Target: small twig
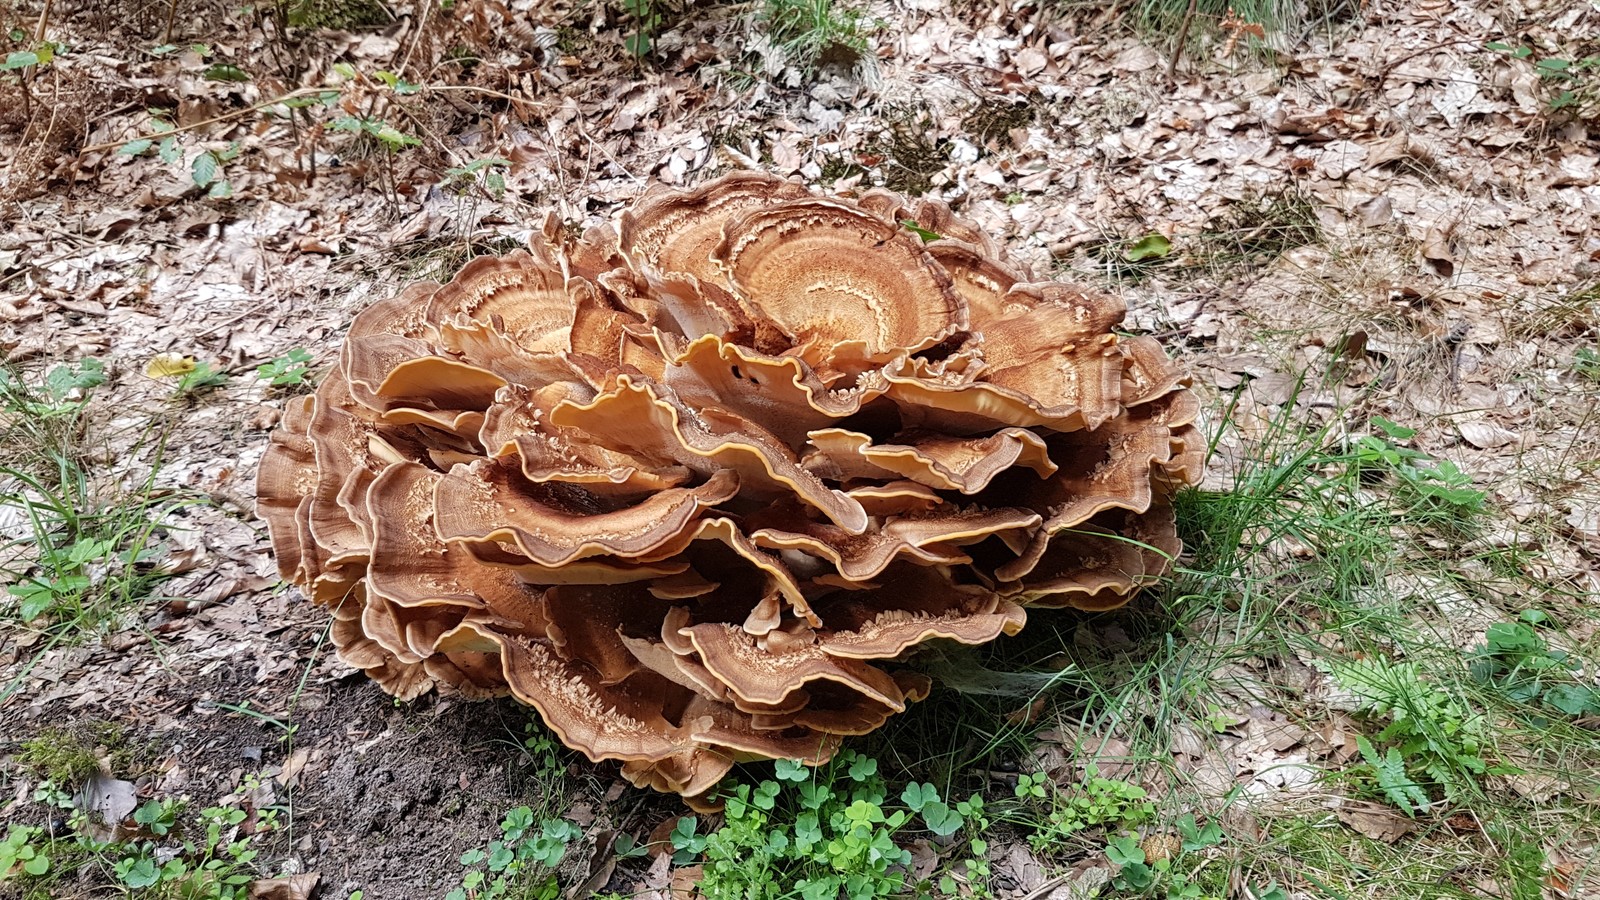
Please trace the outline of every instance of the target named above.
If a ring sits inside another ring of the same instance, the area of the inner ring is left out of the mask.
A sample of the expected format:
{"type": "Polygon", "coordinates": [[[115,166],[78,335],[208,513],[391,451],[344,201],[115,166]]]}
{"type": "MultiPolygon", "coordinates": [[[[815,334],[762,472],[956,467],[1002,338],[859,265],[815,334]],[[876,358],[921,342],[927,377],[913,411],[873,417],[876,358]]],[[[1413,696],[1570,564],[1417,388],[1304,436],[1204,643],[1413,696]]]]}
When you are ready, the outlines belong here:
{"type": "Polygon", "coordinates": [[[169,11],[164,30],[162,43],[170,45],[178,0],[171,0],[169,7],[169,11]]]}
{"type": "Polygon", "coordinates": [[[260,315],[260,310],[252,309],[213,325],[190,336],[190,340],[197,342],[217,331],[235,324],[244,319],[254,315],[260,315]]]}
{"type": "Polygon", "coordinates": [[[553,108],[558,106],[547,101],[538,101],[525,98],[518,98],[502,92],[471,85],[433,85],[426,88],[430,92],[441,92],[458,91],[483,94],[505,100],[511,103],[542,107],[553,108]]]}
{"type": "Polygon", "coordinates": [[[433,4],[425,2],[422,6],[422,12],[417,24],[416,33],[408,49],[396,69],[397,73],[403,75],[406,71],[421,42],[433,4]]]}
{"type": "Polygon", "coordinates": [[[1063,875],[1058,875],[1046,881],[1033,890],[1022,896],[1017,900],[1040,900],[1050,894],[1058,887],[1066,883],[1068,879],[1063,875]]]}
{"type": "Polygon", "coordinates": [[[1471,40],[1465,37],[1461,37],[1437,43],[1426,45],[1398,58],[1389,60],[1385,64],[1378,72],[1375,83],[1366,89],[1376,91],[1382,88],[1388,77],[1401,65],[1419,56],[1465,43],[1472,44],[1471,40]]]}
{"type": "Polygon", "coordinates": [[[281,96],[217,116],[185,125],[177,126],[168,131],[147,133],[128,138],[89,146],[79,150],[79,156],[90,153],[119,147],[138,140],[155,140],[181,133],[191,131],[204,126],[234,119],[300,97],[311,96],[338,89],[331,87],[309,87],[297,89],[281,96]]]}
{"type": "Polygon", "coordinates": [[[1185,49],[1187,37],[1197,8],[1198,0],[1189,0],[1188,4],[1177,35],[1175,47],[1169,61],[1166,77],[1169,83],[1175,83],[1176,70],[1180,59],[1185,49]]]}
{"type": "MultiPolygon", "coordinates": [[[[33,117],[33,105],[30,84],[38,69],[37,65],[25,67],[19,74],[19,85],[23,94],[24,117],[31,121],[33,117]]],[[[35,30],[34,41],[34,51],[44,42],[52,6],[51,0],[46,0],[35,30]]],[[[8,167],[8,177],[11,172],[8,167]]]]}
{"type": "Polygon", "coordinates": [[[35,35],[35,40],[39,42],[43,42],[46,31],[52,6],[52,0],[46,0],[37,25],[35,35]]]}

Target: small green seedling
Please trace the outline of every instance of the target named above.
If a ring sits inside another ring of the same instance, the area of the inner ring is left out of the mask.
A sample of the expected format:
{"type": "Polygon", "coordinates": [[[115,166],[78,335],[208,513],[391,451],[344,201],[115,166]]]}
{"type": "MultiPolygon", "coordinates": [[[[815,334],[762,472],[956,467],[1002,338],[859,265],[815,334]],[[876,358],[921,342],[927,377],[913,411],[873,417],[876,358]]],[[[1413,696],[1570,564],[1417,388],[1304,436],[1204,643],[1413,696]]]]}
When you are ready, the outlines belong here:
{"type": "Polygon", "coordinates": [[[226,384],[229,377],[228,373],[213,366],[209,363],[200,361],[190,370],[179,377],[174,389],[174,398],[186,398],[196,396],[226,384]]]}
{"type": "Polygon", "coordinates": [[[305,348],[297,347],[287,353],[257,367],[258,378],[267,381],[272,387],[299,387],[307,384],[312,356],[305,348]]]}

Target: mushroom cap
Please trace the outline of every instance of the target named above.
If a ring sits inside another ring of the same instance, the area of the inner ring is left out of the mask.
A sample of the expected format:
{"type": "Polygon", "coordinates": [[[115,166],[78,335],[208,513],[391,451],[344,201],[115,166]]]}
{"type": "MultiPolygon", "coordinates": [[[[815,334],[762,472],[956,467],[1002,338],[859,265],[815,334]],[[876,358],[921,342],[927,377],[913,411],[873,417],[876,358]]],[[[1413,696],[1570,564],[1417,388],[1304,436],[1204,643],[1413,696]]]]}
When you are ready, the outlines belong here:
{"type": "Polygon", "coordinates": [[[259,465],[258,502],[282,576],[330,611],[338,656],[400,698],[437,688],[476,698],[509,695],[535,708],[561,740],[596,760],[617,760],[632,783],[682,794],[696,809],[715,806],[714,787],[735,761],[779,757],[815,763],[928,694],[930,680],[905,666],[927,641],[981,644],[1018,632],[1031,605],[1110,610],[1161,575],[1179,551],[1171,496],[1200,476],[1206,447],[1186,376],[1150,337],[1119,338],[1122,303],[1068,284],[1036,281],[991,238],[943,205],[870,190],[856,201],[821,198],[774,176],[740,172],[687,191],[653,188],[609,225],[572,239],[548,216],[526,251],[473,260],[447,284],[415,284],[355,316],[336,368],[311,397],[291,399],[259,465]],[[903,221],[940,235],[925,244],[903,221]]]}

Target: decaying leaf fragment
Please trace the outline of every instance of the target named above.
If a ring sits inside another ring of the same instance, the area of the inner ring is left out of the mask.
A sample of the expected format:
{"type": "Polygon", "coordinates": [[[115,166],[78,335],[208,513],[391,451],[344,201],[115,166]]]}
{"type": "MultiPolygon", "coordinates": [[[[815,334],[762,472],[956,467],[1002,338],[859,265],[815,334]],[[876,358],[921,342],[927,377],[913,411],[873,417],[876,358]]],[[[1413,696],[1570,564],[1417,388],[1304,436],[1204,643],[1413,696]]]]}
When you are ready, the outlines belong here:
{"type": "Polygon", "coordinates": [[[630,781],[700,800],[739,759],[827,760],[845,736],[867,733],[929,691],[928,679],[894,662],[929,639],[978,645],[1021,629],[1026,605],[1112,609],[1163,572],[1177,549],[1170,495],[1199,474],[1203,448],[1186,379],[1151,338],[1120,339],[1121,303],[1067,284],[1039,281],[942,204],[871,191],[856,201],[818,198],[790,181],[742,172],[686,192],[652,189],[610,227],[565,240],[553,219],[528,250],[472,261],[449,284],[416,284],[358,315],[336,369],[313,396],[291,401],[258,473],[259,502],[283,575],[332,612],[338,654],[397,696],[411,698],[437,686],[480,698],[508,694],[535,707],[560,738],[594,759],[619,759],[630,781]]]}

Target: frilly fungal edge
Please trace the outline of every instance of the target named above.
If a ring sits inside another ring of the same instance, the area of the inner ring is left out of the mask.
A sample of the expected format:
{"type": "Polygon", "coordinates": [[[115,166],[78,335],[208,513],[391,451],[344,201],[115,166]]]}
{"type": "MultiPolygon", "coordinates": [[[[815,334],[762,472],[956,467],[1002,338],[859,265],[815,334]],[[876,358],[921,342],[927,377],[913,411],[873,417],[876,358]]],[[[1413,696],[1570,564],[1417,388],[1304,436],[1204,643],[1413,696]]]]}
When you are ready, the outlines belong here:
{"type": "Polygon", "coordinates": [[[1110,610],[1161,573],[1179,549],[1169,497],[1198,474],[1203,448],[1186,379],[1152,338],[1119,338],[1120,301],[1033,276],[945,206],[873,190],[854,201],[820,198],[787,181],[746,172],[687,191],[651,189],[611,227],[566,240],[552,217],[530,250],[470,262],[449,284],[417,284],[357,315],[335,370],[312,396],[291,401],[259,469],[258,496],[282,574],[333,614],[332,639],[341,658],[402,699],[441,686],[475,698],[509,694],[536,708],[563,741],[594,759],[621,760],[626,778],[700,803],[733,762],[766,757],[822,762],[850,735],[867,733],[929,691],[929,680],[894,661],[930,638],[978,645],[1022,629],[1028,605],[1110,610]],[[904,221],[941,236],[925,243],[904,221]]]}

